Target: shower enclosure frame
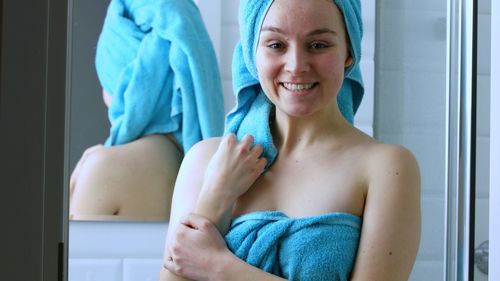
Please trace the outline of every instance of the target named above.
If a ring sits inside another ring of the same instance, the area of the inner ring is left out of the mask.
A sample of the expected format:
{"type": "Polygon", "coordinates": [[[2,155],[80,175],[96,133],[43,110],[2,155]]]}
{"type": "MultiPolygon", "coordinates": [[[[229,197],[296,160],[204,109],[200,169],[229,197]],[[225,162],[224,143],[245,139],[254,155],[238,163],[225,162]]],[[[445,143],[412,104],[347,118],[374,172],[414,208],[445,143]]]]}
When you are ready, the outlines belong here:
{"type": "Polygon", "coordinates": [[[445,255],[445,261],[444,280],[456,280],[465,281],[474,279],[474,245],[476,181],[476,128],[477,66],[477,30],[478,0],[449,0],[448,5],[448,27],[447,78],[447,167],[446,212],[445,255]]]}

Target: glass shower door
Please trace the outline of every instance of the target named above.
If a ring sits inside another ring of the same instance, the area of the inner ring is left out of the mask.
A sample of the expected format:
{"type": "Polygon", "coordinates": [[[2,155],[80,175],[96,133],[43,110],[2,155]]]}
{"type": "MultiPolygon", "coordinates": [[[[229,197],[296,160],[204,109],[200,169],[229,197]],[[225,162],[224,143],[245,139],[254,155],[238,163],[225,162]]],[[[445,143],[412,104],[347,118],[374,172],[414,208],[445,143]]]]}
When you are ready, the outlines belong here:
{"type": "Polygon", "coordinates": [[[418,255],[410,280],[482,280],[474,278],[474,230],[476,194],[476,180],[482,180],[485,176],[476,174],[477,155],[476,148],[484,143],[477,143],[476,111],[476,92],[485,90],[477,86],[479,81],[486,76],[477,77],[477,32],[478,2],[470,0],[408,1],[378,0],[377,5],[375,104],[374,130],[376,138],[384,142],[402,144],[414,153],[420,165],[421,175],[422,237],[418,255]]]}
{"type": "Polygon", "coordinates": [[[448,49],[447,30],[448,10],[447,1],[391,1],[379,0],[377,4],[377,36],[376,51],[375,114],[374,123],[375,137],[383,142],[402,144],[415,154],[421,170],[422,228],[421,243],[416,262],[410,280],[443,281],[445,265],[446,195],[447,168],[446,164],[447,146],[447,55],[448,49]]]}

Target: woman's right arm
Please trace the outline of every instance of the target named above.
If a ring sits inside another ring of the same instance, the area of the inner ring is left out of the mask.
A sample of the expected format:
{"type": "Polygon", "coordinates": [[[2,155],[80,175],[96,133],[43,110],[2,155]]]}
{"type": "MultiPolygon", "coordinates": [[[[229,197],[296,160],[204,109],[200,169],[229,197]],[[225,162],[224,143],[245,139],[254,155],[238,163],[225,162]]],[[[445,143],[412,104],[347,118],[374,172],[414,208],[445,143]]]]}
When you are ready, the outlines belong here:
{"type": "MultiPolygon", "coordinates": [[[[164,252],[164,263],[170,256],[169,248],[175,238],[175,233],[179,225],[181,218],[186,216],[195,210],[200,191],[202,187],[204,174],[209,161],[216,150],[220,141],[219,138],[205,140],[194,145],[186,154],[182,162],[177,178],[173,194],[171,212],[166,238],[164,252]]],[[[162,265],[159,281],[176,281],[189,280],[171,273],[162,265]]]]}
{"type": "MultiPolygon", "coordinates": [[[[180,169],[174,192],[170,223],[167,234],[164,261],[170,257],[169,249],[175,238],[175,234],[182,218],[193,212],[210,220],[218,229],[223,236],[228,231],[233,204],[239,196],[248,190],[262,172],[268,160],[260,157],[263,148],[259,145],[253,146],[253,140],[252,136],[245,136],[239,143],[232,133],[221,139],[211,139],[203,141],[194,146],[186,155],[180,169]]],[[[162,268],[160,276],[160,281],[177,280],[184,280],[162,268]]]]}

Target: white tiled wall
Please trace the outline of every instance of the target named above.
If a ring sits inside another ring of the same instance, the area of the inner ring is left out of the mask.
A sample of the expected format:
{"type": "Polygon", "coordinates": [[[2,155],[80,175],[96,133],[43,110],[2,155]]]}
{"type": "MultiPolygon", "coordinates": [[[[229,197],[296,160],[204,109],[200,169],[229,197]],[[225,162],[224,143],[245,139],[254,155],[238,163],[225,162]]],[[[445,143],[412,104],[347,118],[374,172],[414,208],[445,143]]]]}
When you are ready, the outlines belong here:
{"type": "Polygon", "coordinates": [[[69,281],[157,281],[162,261],[164,242],[168,223],[156,222],[70,222],[69,233],[69,281]]]}
{"type": "MultiPolygon", "coordinates": [[[[479,10],[478,23],[478,83],[477,100],[478,104],[477,111],[477,128],[476,189],[477,187],[476,212],[475,247],[479,246],[484,241],[489,240],[489,190],[490,186],[489,182],[490,162],[490,103],[491,93],[490,89],[491,71],[490,67],[491,55],[491,0],[479,0],[478,5],[479,10]]],[[[476,266],[474,274],[474,281],[488,281],[488,276],[480,272],[476,266]]]]}
{"type": "Polygon", "coordinates": [[[447,14],[446,1],[432,1],[377,1],[376,81],[375,95],[376,95],[374,128],[376,137],[384,142],[402,144],[415,154],[421,170],[422,208],[422,234],[419,252],[410,280],[438,281],[443,279],[444,241],[445,223],[444,219],[445,169],[445,145],[446,61],[446,20],[447,14]]]}
{"type": "MultiPolygon", "coordinates": [[[[491,202],[490,206],[489,231],[490,242],[489,243],[489,262],[491,266],[489,268],[489,281],[500,280],[500,267],[496,265],[500,264],[500,174],[498,173],[500,166],[500,121],[500,111],[497,109],[500,108],[500,83],[499,79],[491,79],[491,93],[490,108],[496,108],[497,110],[490,110],[490,176],[490,190],[489,199],[491,202]]],[[[500,42],[500,1],[491,1],[491,46],[492,50],[491,59],[491,77],[500,77],[500,42]]]]}
{"type": "MultiPolygon", "coordinates": [[[[417,260],[410,280],[442,280],[444,261],[445,201],[444,203],[446,173],[445,166],[446,78],[446,24],[447,12],[446,1],[377,1],[376,89],[375,118],[374,124],[376,137],[385,142],[403,144],[415,154],[421,168],[422,192],[422,238],[417,260]]],[[[488,239],[488,217],[489,125],[489,87],[490,75],[489,71],[490,51],[489,37],[490,25],[490,0],[480,0],[479,33],[480,46],[479,53],[478,126],[477,185],[478,189],[476,241],[476,245],[488,239]]],[[[487,276],[477,272],[474,280],[487,280],[487,276]]]]}

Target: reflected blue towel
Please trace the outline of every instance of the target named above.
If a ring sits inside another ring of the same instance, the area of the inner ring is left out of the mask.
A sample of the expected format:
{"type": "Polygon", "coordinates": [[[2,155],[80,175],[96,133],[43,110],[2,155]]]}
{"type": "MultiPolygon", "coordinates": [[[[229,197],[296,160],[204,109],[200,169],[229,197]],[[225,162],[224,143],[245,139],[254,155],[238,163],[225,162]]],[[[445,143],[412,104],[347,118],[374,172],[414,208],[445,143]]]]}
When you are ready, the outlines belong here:
{"type": "Polygon", "coordinates": [[[112,0],[109,6],[101,34],[99,38],[96,53],[96,70],[102,86],[113,98],[108,113],[111,124],[110,134],[105,145],[114,145],[127,143],[145,135],[160,133],[173,133],[186,152],[194,143],[206,138],[223,135],[224,113],[221,79],[214,50],[198,9],[192,0],[112,0]]]}
{"type": "MultiPolygon", "coordinates": [[[[239,13],[240,25],[240,41],[237,45],[233,57],[232,71],[233,81],[233,89],[236,96],[236,106],[226,117],[226,133],[233,132],[240,139],[246,134],[254,135],[255,143],[261,144],[264,148],[263,156],[267,158],[269,167],[277,156],[277,151],[274,145],[269,125],[269,119],[273,106],[262,91],[259,83],[255,61],[255,55],[261,26],[267,12],[273,1],[269,0],[241,0],[239,13]]],[[[361,57],[361,42],[362,34],[361,5],[359,0],[335,0],[334,2],[343,14],[346,27],[350,40],[350,52],[354,63],[346,70],[344,82],[338,95],[338,102],[340,110],[346,119],[351,123],[363,97],[364,89],[359,64],[361,57]]]]}
{"type": "Polygon", "coordinates": [[[331,213],[312,217],[298,218],[290,218],[281,212],[254,212],[235,218],[232,222],[230,230],[225,237],[226,242],[230,250],[243,260],[252,265],[272,274],[291,280],[337,281],[349,279],[355,260],[359,241],[361,226],[361,218],[347,213],[331,213]]]}

